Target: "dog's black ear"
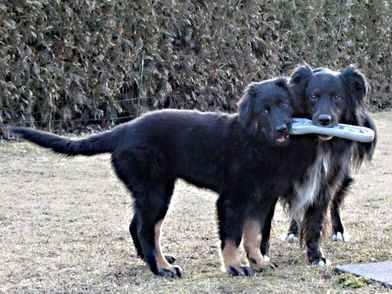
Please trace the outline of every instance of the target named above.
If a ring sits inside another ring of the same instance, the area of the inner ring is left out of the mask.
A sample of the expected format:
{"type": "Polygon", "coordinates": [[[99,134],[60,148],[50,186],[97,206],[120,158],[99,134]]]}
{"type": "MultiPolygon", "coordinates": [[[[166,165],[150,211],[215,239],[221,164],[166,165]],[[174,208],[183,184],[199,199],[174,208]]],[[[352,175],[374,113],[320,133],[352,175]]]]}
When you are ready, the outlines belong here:
{"type": "Polygon", "coordinates": [[[255,124],[254,119],[254,109],[255,99],[257,95],[257,87],[258,83],[252,83],[248,85],[242,98],[238,103],[239,109],[239,121],[243,127],[249,129],[252,133],[256,130],[250,130],[254,128],[253,124],[255,124]]]}
{"type": "Polygon", "coordinates": [[[293,116],[304,116],[306,110],[308,109],[307,104],[307,99],[303,99],[305,95],[304,96],[307,83],[313,75],[313,70],[308,64],[304,63],[304,64],[297,67],[292,74],[289,79],[289,85],[291,96],[291,103],[293,107],[294,111],[293,116]]]}
{"type": "Polygon", "coordinates": [[[351,65],[347,67],[341,72],[340,76],[343,81],[348,92],[349,93],[353,94],[354,97],[359,101],[363,100],[363,99],[366,95],[368,91],[368,84],[365,77],[354,65],[351,65]]]}
{"type": "Polygon", "coordinates": [[[282,88],[287,91],[289,91],[288,83],[288,79],[284,77],[277,77],[275,81],[276,85],[282,88]]]}
{"type": "Polygon", "coordinates": [[[307,81],[313,74],[312,68],[307,64],[306,63],[302,65],[297,67],[292,74],[290,78],[290,82],[293,84],[301,84],[307,81]]]}
{"type": "Polygon", "coordinates": [[[352,167],[356,170],[358,170],[360,166],[361,166],[363,161],[371,161],[373,157],[375,149],[377,142],[377,130],[374,122],[370,116],[365,112],[363,117],[362,120],[359,125],[362,126],[372,129],[375,133],[375,136],[373,141],[368,143],[356,142],[355,141],[356,152],[351,153],[353,154],[352,163],[351,161],[352,167]]]}
{"type": "Polygon", "coordinates": [[[350,65],[341,71],[339,75],[340,79],[343,81],[345,89],[347,96],[351,98],[348,101],[351,106],[347,108],[351,110],[346,115],[346,119],[347,123],[357,125],[361,125],[363,118],[365,115],[365,98],[369,88],[368,84],[365,77],[354,65],[350,65]]]}

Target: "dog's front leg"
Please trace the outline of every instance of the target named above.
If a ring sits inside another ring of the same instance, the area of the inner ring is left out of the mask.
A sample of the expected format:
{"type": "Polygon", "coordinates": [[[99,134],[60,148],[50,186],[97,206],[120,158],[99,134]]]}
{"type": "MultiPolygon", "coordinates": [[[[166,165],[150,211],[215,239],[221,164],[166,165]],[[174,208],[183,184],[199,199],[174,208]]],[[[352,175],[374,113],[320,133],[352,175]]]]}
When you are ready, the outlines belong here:
{"type": "MultiPolygon", "coordinates": [[[[254,271],[262,271],[269,267],[269,262],[265,259],[260,250],[262,242],[261,225],[259,219],[248,218],[245,222],[243,230],[244,247],[246,251],[250,266],[254,271]]],[[[269,246],[269,242],[267,241],[267,242],[269,246]]]]}
{"type": "Polygon", "coordinates": [[[230,276],[250,276],[252,272],[249,266],[241,262],[239,246],[241,242],[244,219],[243,215],[245,210],[244,204],[238,203],[231,198],[225,195],[221,195],[217,202],[217,206],[219,226],[219,232],[221,243],[221,251],[224,269],[227,271],[230,276]]]}
{"type": "Polygon", "coordinates": [[[276,204],[278,200],[277,198],[272,204],[267,215],[263,226],[261,230],[262,238],[260,246],[260,250],[262,255],[266,258],[268,259],[270,246],[270,239],[271,225],[275,210],[276,204]]]}
{"type": "Polygon", "coordinates": [[[307,208],[304,217],[303,222],[301,225],[301,241],[304,241],[307,249],[307,255],[309,263],[313,265],[324,266],[331,264],[325,257],[320,246],[320,241],[326,214],[328,207],[328,199],[322,199],[324,200],[315,203],[307,208]]]}
{"type": "Polygon", "coordinates": [[[345,233],[343,224],[341,218],[340,213],[340,209],[343,201],[347,194],[349,189],[353,182],[353,178],[348,175],[348,173],[344,175],[344,178],[337,190],[333,196],[331,203],[331,214],[332,230],[333,234],[332,239],[334,241],[341,242],[348,241],[348,237],[347,233],[345,233]]]}
{"type": "Polygon", "coordinates": [[[289,243],[293,243],[297,241],[298,241],[299,225],[299,224],[296,219],[292,218],[291,218],[288,230],[284,239],[284,241],[286,241],[289,243]]]}

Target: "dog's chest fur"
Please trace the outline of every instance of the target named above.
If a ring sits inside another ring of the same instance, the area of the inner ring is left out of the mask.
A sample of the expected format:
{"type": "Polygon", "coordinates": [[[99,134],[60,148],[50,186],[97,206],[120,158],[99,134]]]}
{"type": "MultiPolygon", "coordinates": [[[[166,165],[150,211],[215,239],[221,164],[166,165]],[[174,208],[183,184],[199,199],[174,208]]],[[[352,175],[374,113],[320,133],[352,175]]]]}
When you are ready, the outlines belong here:
{"type": "Polygon", "coordinates": [[[304,177],[299,181],[294,184],[294,198],[291,204],[290,211],[290,215],[295,219],[299,220],[303,215],[304,210],[311,205],[312,205],[318,196],[322,184],[326,182],[331,162],[330,152],[323,150],[321,147],[318,151],[315,162],[309,167],[304,177]]]}

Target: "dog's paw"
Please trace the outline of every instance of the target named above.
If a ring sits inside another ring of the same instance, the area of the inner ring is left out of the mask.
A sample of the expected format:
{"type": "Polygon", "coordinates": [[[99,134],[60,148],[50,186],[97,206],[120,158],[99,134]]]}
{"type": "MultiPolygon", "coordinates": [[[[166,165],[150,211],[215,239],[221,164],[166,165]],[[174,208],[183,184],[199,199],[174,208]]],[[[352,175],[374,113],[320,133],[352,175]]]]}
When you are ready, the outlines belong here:
{"type": "Polygon", "coordinates": [[[253,274],[252,270],[251,268],[247,266],[243,266],[239,267],[230,266],[227,270],[228,274],[233,277],[236,276],[252,276],[253,274]]]}
{"type": "Polygon", "coordinates": [[[275,262],[271,261],[270,257],[266,255],[263,256],[263,257],[266,263],[267,262],[269,266],[269,268],[273,269],[278,268],[278,266],[275,262]]]}
{"type": "Polygon", "coordinates": [[[176,259],[173,255],[169,254],[164,254],[164,256],[166,260],[169,264],[174,264],[176,260],[176,259]]]}
{"type": "Polygon", "coordinates": [[[294,234],[292,233],[290,233],[286,235],[283,239],[284,241],[289,243],[293,243],[298,241],[298,237],[294,234]]]}
{"type": "Polygon", "coordinates": [[[261,272],[265,270],[270,267],[269,266],[270,258],[267,256],[258,254],[253,258],[249,256],[248,257],[249,264],[251,269],[255,272],[261,272]]]}
{"type": "Polygon", "coordinates": [[[158,276],[159,276],[167,278],[181,278],[183,274],[183,273],[182,269],[178,266],[173,266],[169,268],[160,268],[158,272],[158,276]]]}
{"type": "Polygon", "coordinates": [[[331,262],[327,259],[323,257],[322,258],[314,260],[311,264],[318,267],[326,267],[331,265],[331,262]]]}
{"type": "Polygon", "coordinates": [[[342,232],[338,232],[334,234],[333,233],[332,239],[331,237],[332,241],[339,242],[347,242],[349,241],[349,237],[348,234],[340,233],[342,232]]]}

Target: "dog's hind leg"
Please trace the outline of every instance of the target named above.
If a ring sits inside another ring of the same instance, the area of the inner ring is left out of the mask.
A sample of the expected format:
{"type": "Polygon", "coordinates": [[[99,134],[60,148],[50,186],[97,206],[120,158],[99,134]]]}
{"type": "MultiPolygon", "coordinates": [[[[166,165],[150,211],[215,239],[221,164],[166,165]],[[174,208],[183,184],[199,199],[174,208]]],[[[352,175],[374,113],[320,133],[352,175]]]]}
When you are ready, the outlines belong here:
{"type": "MultiPolygon", "coordinates": [[[[145,184],[140,188],[133,192],[135,200],[135,214],[137,219],[136,223],[137,237],[137,241],[140,246],[144,258],[153,273],[160,276],[176,278],[182,276],[182,271],[180,267],[169,264],[162,253],[160,244],[161,226],[169,205],[173,188],[168,189],[168,188],[151,182],[149,185],[145,184]]],[[[173,184],[168,186],[175,186],[173,184]]]]}
{"type": "MultiPolygon", "coordinates": [[[[175,178],[170,177],[164,157],[153,148],[142,146],[132,148],[120,149],[113,153],[112,158],[112,163],[117,175],[127,187],[134,199],[134,207],[135,215],[129,227],[138,255],[146,261],[154,274],[167,277],[179,277],[183,274],[179,267],[170,265],[160,250],[160,228],[168,208],[174,188],[175,178]]],[[[174,258],[168,255],[169,260],[173,262],[174,258]]]]}
{"type": "MultiPolygon", "coordinates": [[[[138,219],[136,215],[134,215],[129,227],[129,230],[132,237],[137,253],[140,258],[144,259],[143,251],[140,242],[138,235],[138,219]]],[[[174,263],[176,259],[173,255],[169,254],[164,254],[164,257],[168,263],[172,264],[174,263]]],[[[160,226],[158,230],[158,227],[155,231],[160,233],[160,226]]]]}
{"type": "Polygon", "coordinates": [[[332,238],[333,241],[341,242],[348,241],[348,236],[344,231],[344,227],[341,218],[340,213],[340,209],[349,188],[353,182],[353,178],[346,174],[339,188],[333,197],[331,204],[331,218],[333,235],[332,238]]]}
{"type": "Polygon", "coordinates": [[[138,255],[140,258],[144,259],[143,251],[138,237],[138,218],[136,214],[135,214],[130,224],[129,229],[132,239],[138,255]]]}

